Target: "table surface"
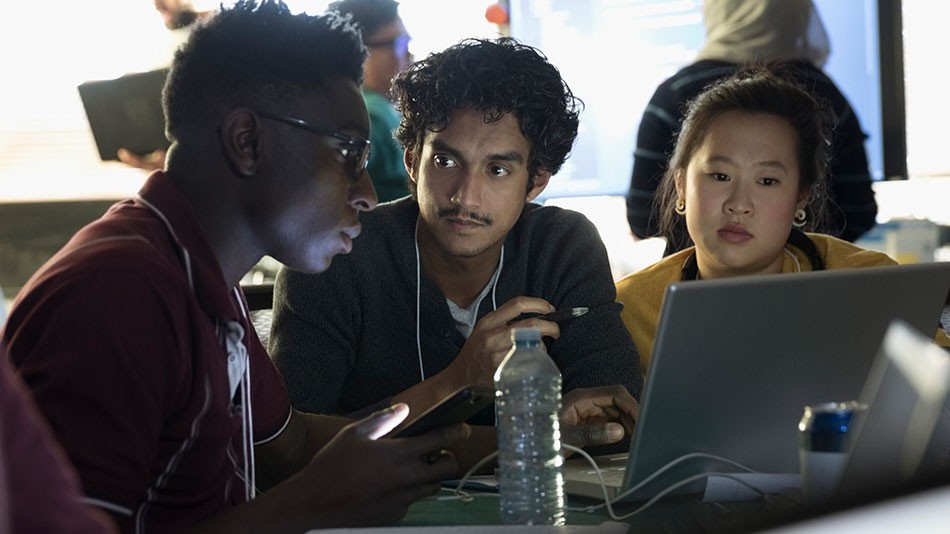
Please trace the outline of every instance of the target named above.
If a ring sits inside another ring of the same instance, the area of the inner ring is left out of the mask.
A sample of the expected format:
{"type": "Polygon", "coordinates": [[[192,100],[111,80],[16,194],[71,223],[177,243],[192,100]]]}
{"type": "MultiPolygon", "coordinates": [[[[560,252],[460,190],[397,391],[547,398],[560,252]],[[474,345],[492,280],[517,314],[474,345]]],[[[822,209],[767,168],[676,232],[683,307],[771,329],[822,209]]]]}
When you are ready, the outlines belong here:
{"type": "MultiPolygon", "coordinates": [[[[768,501],[762,500],[724,503],[703,503],[697,495],[682,495],[665,498],[630,517],[615,520],[611,518],[605,508],[601,507],[591,512],[585,512],[580,509],[601,504],[601,500],[569,496],[567,525],[599,525],[605,522],[617,521],[629,525],[628,532],[666,532],[670,533],[725,532],[752,530],[757,523],[773,518],[777,514],[788,514],[801,510],[796,495],[771,495],[768,501]]],[[[411,506],[406,517],[400,522],[401,526],[500,525],[499,501],[497,493],[473,491],[471,500],[455,499],[454,490],[446,488],[439,495],[419,501],[411,506]]],[[[643,503],[632,502],[615,504],[614,511],[619,517],[636,511],[643,503]]]]}

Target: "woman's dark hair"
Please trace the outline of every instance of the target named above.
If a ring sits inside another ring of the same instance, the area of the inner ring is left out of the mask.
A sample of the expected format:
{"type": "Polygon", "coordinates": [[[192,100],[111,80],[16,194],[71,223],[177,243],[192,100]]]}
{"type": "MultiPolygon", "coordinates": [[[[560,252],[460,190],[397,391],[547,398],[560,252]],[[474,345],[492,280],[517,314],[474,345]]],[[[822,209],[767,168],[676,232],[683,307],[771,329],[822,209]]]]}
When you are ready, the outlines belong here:
{"type": "MultiPolygon", "coordinates": [[[[413,64],[394,79],[393,88],[397,108],[403,117],[395,136],[411,154],[420,155],[426,131],[440,131],[445,128],[450,117],[456,110],[467,109],[483,112],[485,123],[496,121],[509,112],[517,118],[522,133],[531,144],[527,167],[530,177],[535,177],[541,170],[556,174],[567,158],[577,134],[579,112],[582,102],[574,96],[558,71],[539,50],[510,38],[500,38],[496,40],[468,39],[413,64]]],[[[533,180],[529,180],[528,189],[533,186],[533,180]]]]}
{"type": "Polygon", "coordinates": [[[240,0],[232,8],[223,8],[206,21],[197,23],[187,41],[176,53],[163,93],[167,135],[173,142],[191,133],[200,134],[218,126],[225,111],[241,106],[254,107],[266,103],[273,108],[282,104],[277,95],[286,100],[319,88],[330,80],[346,78],[359,85],[362,81],[362,65],[367,53],[354,26],[335,13],[318,16],[295,14],[280,0],[240,0]]]}
{"type": "Polygon", "coordinates": [[[667,169],[661,180],[656,198],[660,234],[670,240],[685,239],[686,243],[676,243],[677,250],[692,245],[682,216],[678,216],[674,210],[677,198],[674,178],[677,172],[685,172],[690,161],[703,143],[714,120],[724,113],[734,111],[775,116],[784,120],[792,126],[797,135],[797,149],[799,168],[799,192],[808,195],[807,222],[803,230],[822,230],[827,200],[826,186],[831,134],[830,126],[833,122],[831,112],[810,93],[796,82],[781,75],[782,66],[774,65],[770,67],[750,67],[712,85],[688,103],[684,121],[667,169]]]}

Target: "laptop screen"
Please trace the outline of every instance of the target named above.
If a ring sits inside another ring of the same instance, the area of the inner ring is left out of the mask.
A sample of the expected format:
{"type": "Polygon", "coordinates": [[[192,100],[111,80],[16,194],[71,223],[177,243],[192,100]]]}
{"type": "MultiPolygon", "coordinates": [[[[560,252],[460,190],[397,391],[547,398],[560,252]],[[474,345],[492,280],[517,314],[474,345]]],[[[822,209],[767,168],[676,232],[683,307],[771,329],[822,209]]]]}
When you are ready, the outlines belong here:
{"type": "MultiPolygon", "coordinates": [[[[921,331],[934,332],[950,285],[950,264],[940,263],[756,276],[675,283],[668,287],[660,319],[653,356],[641,402],[641,409],[623,485],[628,489],[679,457],[696,452],[727,458],[762,473],[799,473],[797,425],[805,406],[858,398],[888,324],[897,317],[921,331]]],[[[738,472],[736,466],[701,457],[679,464],[630,498],[648,498],[673,483],[701,472],[738,472]]]]}
{"type": "Polygon", "coordinates": [[[851,434],[850,453],[838,490],[839,497],[852,498],[868,493],[886,491],[950,472],[950,406],[947,401],[950,390],[950,355],[917,330],[900,320],[895,320],[888,329],[876,360],[861,394],[861,400],[869,408],[858,415],[851,434]]]}

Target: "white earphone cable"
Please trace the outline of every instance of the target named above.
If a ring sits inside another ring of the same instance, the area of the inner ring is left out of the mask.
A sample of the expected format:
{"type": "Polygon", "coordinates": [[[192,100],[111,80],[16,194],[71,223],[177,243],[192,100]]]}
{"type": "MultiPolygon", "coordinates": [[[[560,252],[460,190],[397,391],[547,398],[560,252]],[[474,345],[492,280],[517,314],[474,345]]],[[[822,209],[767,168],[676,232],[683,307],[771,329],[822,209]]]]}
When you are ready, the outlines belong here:
{"type": "Polygon", "coordinates": [[[420,376],[420,381],[426,380],[421,349],[421,337],[420,333],[421,311],[421,266],[419,249],[418,244],[418,234],[419,220],[417,217],[414,242],[415,248],[416,270],[416,339],[420,376]]]}
{"type": "MultiPolygon", "coordinates": [[[[247,501],[256,498],[256,468],[253,447],[253,423],[251,393],[251,363],[245,346],[244,354],[245,362],[243,379],[241,383],[242,397],[242,446],[244,455],[245,475],[245,491],[247,501]]],[[[239,293],[238,288],[234,288],[233,293],[244,318],[249,322],[249,314],[244,300],[239,293]]],[[[243,334],[240,341],[243,348],[243,334]]]]}
{"type": "MultiPolygon", "coordinates": [[[[421,348],[421,265],[418,241],[419,218],[417,218],[414,233],[414,243],[416,266],[416,322],[415,327],[417,351],[420,375],[420,382],[426,379],[421,348]]],[[[492,280],[492,297],[493,311],[497,309],[496,293],[498,280],[500,277],[504,262],[505,248],[503,244],[500,253],[499,263],[492,280]]]]}

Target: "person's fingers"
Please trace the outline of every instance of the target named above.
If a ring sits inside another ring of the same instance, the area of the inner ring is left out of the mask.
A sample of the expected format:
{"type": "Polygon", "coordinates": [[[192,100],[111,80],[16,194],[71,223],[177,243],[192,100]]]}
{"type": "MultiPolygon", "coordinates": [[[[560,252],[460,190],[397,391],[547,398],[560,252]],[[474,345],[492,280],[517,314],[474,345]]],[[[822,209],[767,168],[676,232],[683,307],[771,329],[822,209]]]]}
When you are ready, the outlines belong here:
{"type": "Polygon", "coordinates": [[[117,155],[119,161],[133,167],[139,168],[143,168],[145,164],[145,160],[140,156],[124,148],[118,150],[117,155]]]}
{"type": "Polygon", "coordinates": [[[407,404],[403,403],[399,403],[385,409],[377,411],[365,418],[352,424],[355,428],[357,435],[371,440],[375,440],[387,434],[406,419],[409,413],[409,408],[407,404]]]}
{"type": "Polygon", "coordinates": [[[455,456],[450,452],[446,450],[441,450],[424,455],[421,460],[426,467],[422,468],[421,474],[426,477],[423,481],[439,481],[456,476],[459,467],[455,456]]]}
{"type": "Polygon", "coordinates": [[[510,326],[506,324],[498,328],[493,332],[485,336],[485,346],[492,354],[494,367],[497,367],[501,360],[510,350],[512,346],[512,340],[511,333],[513,328],[537,328],[542,336],[556,339],[560,337],[560,329],[559,324],[549,321],[533,318],[515,322],[510,326]]]}
{"type": "Polygon", "coordinates": [[[634,410],[633,409],[634,414],[631,414],[626,411],[622,412],[619,421],[624,427],[627,433],[630,434],[633,432],[634,428],[639,417],[639,404],[638,402],[634,410]]]}
{"type": "Polygon", "coordinates": [[[513,328],[537,328],[543,337],[549,337],[555,339],[559,339],[561,331],[557,322],[545,320],[540,317],[532,317],[519,320],[509,324],[513,328]]]}
{"type": "MultiPolygon", "coordinates": [[[[565,394],[563,405],[565,410],[572,410],[581,417],[593,415],[599,413],[614,413],[618,410],[634,421],[639,417],[639,403],[623,386],[618,385],[587,388],[577,388],[565,394]]],[[[618,416],[613,418],[619,419],[622,417],[618,416]]]]}
{"type": "Polygon", "coordinates": [[[598,409],[592,413],[581,417],[580,421],[590,420],[590,421],[613,422],[623,423],[624,420],[633,420],[614,406],[605,406],[598,409]]]}
{"type": "Polygon", "coordinates": [[[395,471],[399,473],[394,479],[400,482],[394,487],[398,487],[400,492],[414,494],[413,500],[429,495],[437,490],[440,482],[447,479],[456,478],[459,474],[459,466],[454,454],[447,450],[437,450],[420,454],[417,456],[398,460],[393,464],[395,471]],[[419,490],[420,486],[428,489],[419,490]]]}
{"type": "Polygon", "coordinates": [[[398,438],[407,440],[407,449],[418,456],[447,449],[451,444],[461,439],[465,439],[470,435],[471,429],[467,424],[459,423],[438,428],[426,433],[420,435],[407,438],[398,438]]]}
{"type": "Polygon", "coordinates": [[[584,447],[598,445],[612,444],[620,441],[624,438],[625,432],[624,426],[618,423],[610,422],[604,423],[580,425],[570,427],[565,429],[565,442],[578,447],[584,447]]]}
{"type": "Polygon", "coordinates": [[[461,423],[436,429],[418,436],[393,439],[401,441],[400,448],[400,454],[406,465],[410,467],[417,478],[415,482],[423,482],[445,478],[452,478],[457,474],[458,466],[455,456],[446,450],[450,445],[461,439],[465,439],[470,435],[471,429],[467,424],[461,423]]]}
{"type": "Polygon", "coordinates": [[[631,418],[635,420],[639,418],[640,406],[638,401],[622,386],[615,386],[619,389],[613,396],[613,402],[620,410],[631,418]]]}
{"type": "Polygon", "coordinates": [[[547,301],[543,299],[535,297],[520,296],[511,299],[498,308],[481,319],[478,323],[484,323],[484,328],[494,328],[507,326],[510,321],[514,320],[523,314],[529,313],[542,314],[552,312],[556,308],[547,301]]]}
{"type": "Polygon", "coordinates": [[[117,152],[117,157],[119,161],[133,167],[145,170],[152,171],[160,169],[164,167],[164,162],[166,154],[165,150],[156,150],[143,156],[138,155],[124,148],[120,148],[117,152]]]}

